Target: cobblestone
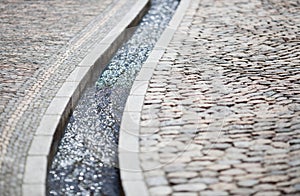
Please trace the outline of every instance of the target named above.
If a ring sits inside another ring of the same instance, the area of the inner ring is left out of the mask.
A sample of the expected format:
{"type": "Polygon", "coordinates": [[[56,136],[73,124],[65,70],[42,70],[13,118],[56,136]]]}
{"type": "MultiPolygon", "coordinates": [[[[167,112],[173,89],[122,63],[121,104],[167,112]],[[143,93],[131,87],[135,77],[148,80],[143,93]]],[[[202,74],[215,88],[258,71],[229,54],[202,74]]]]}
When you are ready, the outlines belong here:
{"type": "Polygon", "coordinates": [[[168,195],[172,193],[172,189],[168,186],[157,186],[153,188],[150,188],[150,193],[154,195],[168,195]]]}
{"type": "Polygon", "coordinates": [[[95,44],[102,40],[113,27],[126,13],[135,0],[122,1],[114,0],[95,1],[89,0],[76,1],[72,0],[66,1],[14,1],[6,0],[1,2],[0,8],[1,12],[0,19],[1,23],[0,80],[0,95],[1,93],[0,106],[0,195],[21,195],[21,186],[24,170],[25,158],[34,134],[44,113],[55,94],[68,76],[84,57],[85,57],[95,44]]]}
{"type": "MultiPolygon", "coordinates": [[[[300,28],[299,2],[291,0],[237,0],[229,1],[199,0],[192,1],[164,54],[160,59],[152,77],[145,98],[141,119],[141,133],[151,134],[150,125],[145,122],[150,121],[155,122],[155,129],[149,138],[145,138],[140,142],[141,156],[146,153],[145,142],[156,135],[155,140],[159,148],[158,152],[161,169],[165,171],[164,176],[173,190],[174,195],[179,192],[203,195],[282,195],[286,194],[295,195],[300,194],[299,187],[300,176],[299,169],[300,150],[299,146],[300,67],[299,26],[300,28]],[[179,141],[180,145],[175,150],[171,144],[179,141]],[[153,114],[146,119],[146,114],[152,110],[153,114]],[[169,156],[161,156],[167,151],[169,156]],[[170,130],[165,127],[177,127],[170,130]]],[[[142,166],[147,163],[141,162],[142,166]]]]}

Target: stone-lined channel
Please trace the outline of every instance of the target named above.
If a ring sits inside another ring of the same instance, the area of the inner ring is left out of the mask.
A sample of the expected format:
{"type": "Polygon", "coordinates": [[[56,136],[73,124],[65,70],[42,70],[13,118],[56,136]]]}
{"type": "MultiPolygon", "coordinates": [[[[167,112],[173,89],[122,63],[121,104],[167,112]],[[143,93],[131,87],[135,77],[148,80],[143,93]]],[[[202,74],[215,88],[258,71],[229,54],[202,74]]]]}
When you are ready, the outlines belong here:
{"type": "Polygon", "coordinates": [[[179,0],[152,0],[151,6],[148,12],[141,21],[138,27],[127,30],[134,32],[132,36],[117,52],[93,86],[87,88],[82,96],[73,112],[65,129],[65,133],[59,145],[58,150],[54,158],[48,175],[47,184],[48,195],[106,195],[115,196],[121,193],[119,176],[118,161],[118,140],[120,123],[125,104],[135,77],[170,20],[178,5],[179,0]]]}

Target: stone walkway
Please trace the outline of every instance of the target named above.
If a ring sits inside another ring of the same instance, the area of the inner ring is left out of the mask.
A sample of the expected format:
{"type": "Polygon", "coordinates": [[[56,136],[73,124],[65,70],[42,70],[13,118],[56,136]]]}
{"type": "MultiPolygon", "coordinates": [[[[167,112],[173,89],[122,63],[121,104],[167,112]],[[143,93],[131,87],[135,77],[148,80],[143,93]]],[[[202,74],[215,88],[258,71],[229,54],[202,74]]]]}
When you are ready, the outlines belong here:
{"type": "Polygon", "coordinates": [[[44,113],[52,99],[65,80],[83,58],[90,52],[94,45],[101,41],[116,24],[117,24],[137,0],[130,0],[122,1],[116,0],[92,1],[88,0],[50,1],[15,1],[7,0],[0,3],[1,38],[0,43],[1,48],[0,55],[0,119],[1,123],[0,128],[0,195],[21,195],[21,186],[24,172],[26,155],[35,132],[44,113]]]}
{"type": "Polygon", "coordinates": [[[300,39],[299,35],[300,23],[300,2],[289,0],[235,0],[229,1],[207,0],[196,0],[191,2],[185,16],[155,70],[150,82],[145,98],[141,117],[140,140],[140,159],[142,171],[150,195],[280,195],[300,195],[300,39]]]}

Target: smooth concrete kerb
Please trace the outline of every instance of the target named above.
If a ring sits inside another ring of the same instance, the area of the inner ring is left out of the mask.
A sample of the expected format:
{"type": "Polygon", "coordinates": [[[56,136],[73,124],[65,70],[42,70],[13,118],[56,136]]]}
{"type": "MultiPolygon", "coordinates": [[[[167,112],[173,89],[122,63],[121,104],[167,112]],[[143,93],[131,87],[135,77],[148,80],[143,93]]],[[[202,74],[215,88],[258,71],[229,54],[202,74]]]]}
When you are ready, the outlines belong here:
{"type": "Polygon", "coordinates": [[[160,58],[162,57],[180,23],[183,18],[186,11],[190,4],[191,0],[182,0],[169,24],[156,44],[153,50],[150,54],[147,60],[143,65],[131,89],[130,95],[127,100],[121,123],[119,141],[119,163],[122,185],[125,195],[132,196],[147,196],[149,193],[142,172],[138,155],[139,153],[139,142],[140,118],[145,95],[151,78],[160,58]]]}

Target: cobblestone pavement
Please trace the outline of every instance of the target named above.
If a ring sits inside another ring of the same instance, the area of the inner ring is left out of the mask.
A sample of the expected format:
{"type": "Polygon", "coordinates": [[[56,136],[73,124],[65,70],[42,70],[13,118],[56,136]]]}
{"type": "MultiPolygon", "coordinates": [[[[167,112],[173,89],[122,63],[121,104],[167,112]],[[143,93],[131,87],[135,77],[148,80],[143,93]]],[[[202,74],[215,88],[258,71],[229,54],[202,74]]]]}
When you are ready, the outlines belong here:
{"type": "Polygon", "coordinates": [[[0,2],[0,18],[1,26],[0,31],[1,35],[0,44],[1,48],[0,53],[0,119],[1,123],[0,128],[0,195],[20,195],[26,155],[31,141],[40,120],[48,105],[66,78],[91,49],[93,45],[100,41],[129,10],[136,0],[128,0],[124,1],[114,0],[105,0],[101,1],[87,0],[73,0],[61,1],[57,0],[49,1],[34,1],[6,0],[0,2]]]}
{"type": "Polygon", "coordinates": [[[300,2],[289,0],[236,0],[228,1],[206,0],[192,2],[164,55],[161,59],[152,77],[145,97],[141,119],[140,160],[146,182],[150,195],[300,195],[300,44],[299,30],[300,26],[300,2]]]}

